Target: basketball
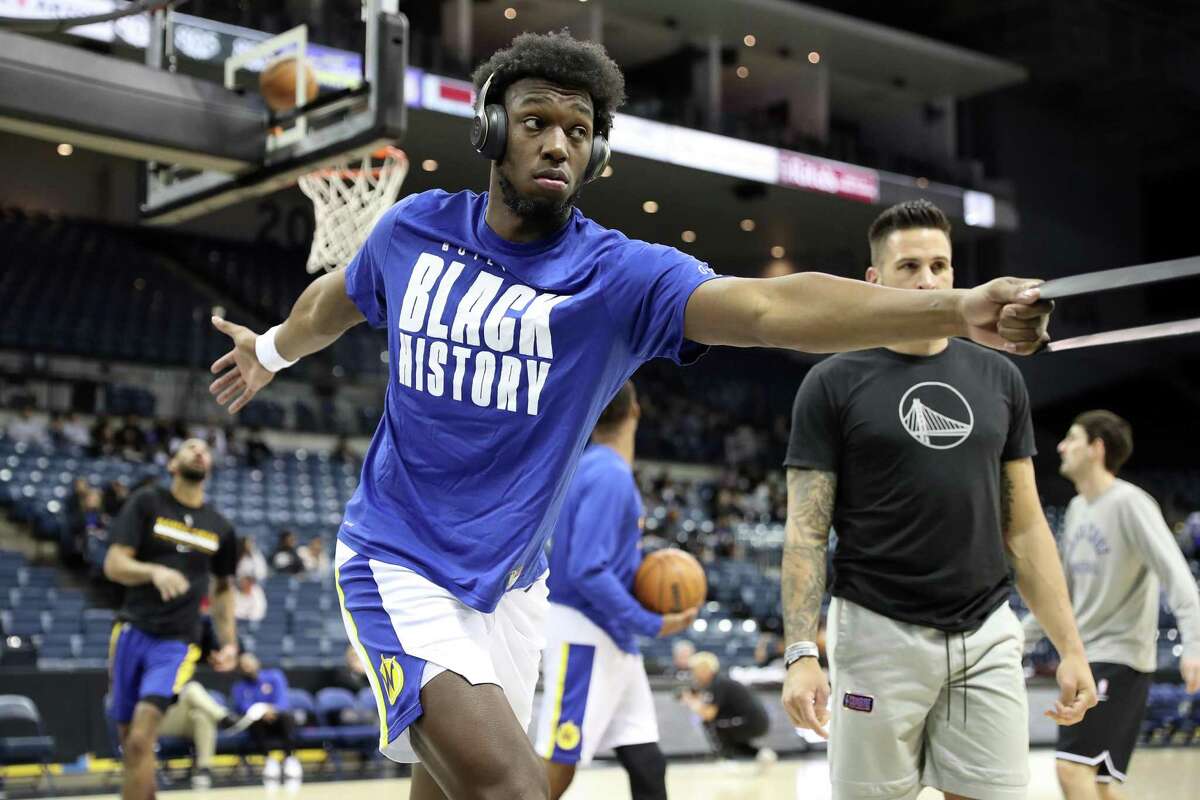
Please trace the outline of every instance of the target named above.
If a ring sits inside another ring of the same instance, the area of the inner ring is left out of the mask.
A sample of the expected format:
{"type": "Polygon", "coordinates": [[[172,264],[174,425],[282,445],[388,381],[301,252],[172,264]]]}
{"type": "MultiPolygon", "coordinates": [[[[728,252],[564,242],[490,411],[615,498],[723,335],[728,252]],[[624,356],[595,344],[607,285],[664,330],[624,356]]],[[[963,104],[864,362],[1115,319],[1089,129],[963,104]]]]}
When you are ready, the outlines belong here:
{"type": "Polygon", "coordinates": [[[640,603],[647,608],[658,613],[673,613],[696,607],[705,601],[707,593],[707,582],[703,568],[696,558],[683,550],[669,548],[651,553],[642,561],[635,578],[635,594],[640,603]]]}
{"type": "MultiPolygon", "coordinates": [[[[277,112],[291,110],[296,104],[297,58],[288,57],[276,61],[266,67],[259,77],[260,91],[268,107],[277,112]]],[[[315,74],[311,67],[305,65],[306,96],[308,103],[317,97],[319,89],[315,74]]]]}

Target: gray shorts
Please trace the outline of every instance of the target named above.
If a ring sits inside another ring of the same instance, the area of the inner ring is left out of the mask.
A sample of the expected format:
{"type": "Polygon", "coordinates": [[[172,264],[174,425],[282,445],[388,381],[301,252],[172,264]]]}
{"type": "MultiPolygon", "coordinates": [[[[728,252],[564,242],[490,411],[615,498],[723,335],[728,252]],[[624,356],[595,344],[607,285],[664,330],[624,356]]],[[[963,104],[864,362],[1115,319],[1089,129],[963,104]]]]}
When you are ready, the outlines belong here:
{"type": "Polygon", "coordinates": [[[899,622],[839,598],[834,598],[827,619],[827,648],[830,655],[832,686],[829,756],[834,800],[911,800],[926,786],[980,800],[1025,799],[1028,780],[1029,717],[1022,662],[1023,628],[1006,603],[993,612],[979,629],[965,634],[946,634],[936,629],[899,622]]]}

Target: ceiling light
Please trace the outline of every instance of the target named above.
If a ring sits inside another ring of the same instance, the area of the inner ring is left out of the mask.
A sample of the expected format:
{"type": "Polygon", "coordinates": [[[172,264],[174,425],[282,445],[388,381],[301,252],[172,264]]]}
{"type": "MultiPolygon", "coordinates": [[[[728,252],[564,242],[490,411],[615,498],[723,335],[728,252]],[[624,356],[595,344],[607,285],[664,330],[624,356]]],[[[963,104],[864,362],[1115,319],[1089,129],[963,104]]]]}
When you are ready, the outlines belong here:
{"type": "Polygon", "coordinates": [[[643,211],[649,214],[653,214],[657,212],[659,208],[658,203],[653,200],[647,200],[642,205],[643,211]]]}
{"type": "Polygon", "coordinates": [[[742,65],[737,67],[736,72],[737,77],[743,79],[747,78],[750,73],[748,67],[742,65]]]}
{"type": "Polygon", "coordinates": [[[745,46],[750,47],[754,47],[756,44],[756,37],[752,34],[746,34],[743,39],[745,46]]]}
{"type": "Polygon", "coordinates": [[[57,153],[61,156],[70,156],[73,152],[73,145],[66,143],[61,143],[56,147],[57,153]]]}
{"type": "Polygon", "coordinates": [[[755,229],[756,225],[753,219],[746,218],[741,220],[739,224],[740,230],[747,232],[751,232],[755,229]]]}
{"type": "Polygon", "coordinates": [[[821,58],[820,53],[816,51],[810,51],[807,57],[809,62],[814,65],[819,63],[821,58]]]}
{"type": "Polygon", "coordinates": [[[423,170],[427,172],[433,172],[437,170],[439,165],[437,161],[433,159],[424,159],[421,165],[423,170]]]}
{"type": "Polygon", "coordinates": [[[612,165],[606,165],[604,169],[601,173],[600,177],[605,178],[611,177],[614,172],[612,165]]]}
{"type": "Polygon", "coordinates": [[[515,19],[517,15],[516,9],[512,7],[506,7],[503,13],[506,19],[511,20],[515,19]]]}
{"type": "Polygon", "coordinates": [[[695,231],[689,230],[684,230],[681,235],[682,241],[686,243],[692,243],[696,241],[697,235],[695,231]]]}
{"type": "Polygon", "coordinates": [[[770,252],[772,257],[777,259],[781,259],[785,256],[786,252],[785,247],[778,245],[772,247],[770,252]]]}

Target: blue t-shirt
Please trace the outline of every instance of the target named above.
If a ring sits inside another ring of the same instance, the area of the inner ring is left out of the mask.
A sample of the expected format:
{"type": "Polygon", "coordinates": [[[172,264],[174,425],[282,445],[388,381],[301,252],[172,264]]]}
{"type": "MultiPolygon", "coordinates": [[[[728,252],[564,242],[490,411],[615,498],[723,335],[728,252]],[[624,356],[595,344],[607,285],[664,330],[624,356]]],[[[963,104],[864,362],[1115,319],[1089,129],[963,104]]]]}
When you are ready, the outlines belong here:
{"type": "Polygon", "coordinates": [[[607,446],[593,444],[586,450],[570,485],[550,545],[549,601],[576,609],[608,634],[617,646],[629,653],[637,653],[636,633],[653,638],[661,628],[663,617],[642,607],[632,594],[634,579],[642,559],[640,545],[643,504],[631,470],[616,452],[607,446]]]}
{"type": "Polygon", "coordinates": [[[231,701],[237,713],[243,714],[255,703],[267,703],[282,711],[289,709],[288,686],[286,678],[280,669],[260,669],[256,681],[243,678],[233,685],[231,692],[231,701]]]}
{"type": "Polygon", "coordinates": [[[672,248],[629,239],[584,217],[576,208],[562,230],[534,243],[512,243],[501,238],[485,224],[486,194],[433,190],[410,196],[385,213],[346,271],[347,292],[372,326],[387,329],[390,372],[384,413],[364,460],[360,485],[349,503],[339,537],[362,556],[411,568],[480,611],[491,612],[505,590],[528,587],[547,569],[543,549],[591,429],[609,400],[641,364],[660,355],[688,364],[705,350],[683,338],[685,307],[695,287],[716,276],[708,266],[672,248]]]}

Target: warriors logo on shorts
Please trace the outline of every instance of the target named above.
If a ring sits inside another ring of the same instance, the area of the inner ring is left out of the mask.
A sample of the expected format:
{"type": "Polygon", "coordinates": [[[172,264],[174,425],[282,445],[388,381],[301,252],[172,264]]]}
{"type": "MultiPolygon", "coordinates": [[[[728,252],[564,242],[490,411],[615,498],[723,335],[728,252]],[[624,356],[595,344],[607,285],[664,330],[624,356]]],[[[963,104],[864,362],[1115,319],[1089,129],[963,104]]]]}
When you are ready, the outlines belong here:
{"type": "Polygon", "coordinates": [[[394,705],[402,691],[404,683],[404,673],[395,656],[382,656],[378,672],[383,689],[386,694],[389,704],[394,705]]]}
{"type": "Polygon", "coordinates": [[[580,739],[580,729],[576,724],[570,721],[565,721],[557,728],[556,739],[557,748],[567,751],[573,750],[579,745],[580,739]]]}

